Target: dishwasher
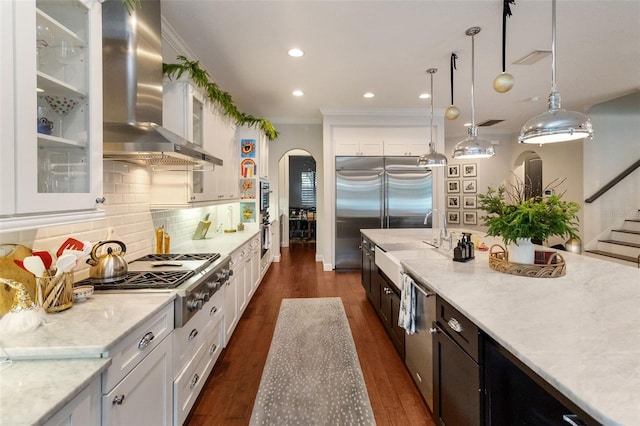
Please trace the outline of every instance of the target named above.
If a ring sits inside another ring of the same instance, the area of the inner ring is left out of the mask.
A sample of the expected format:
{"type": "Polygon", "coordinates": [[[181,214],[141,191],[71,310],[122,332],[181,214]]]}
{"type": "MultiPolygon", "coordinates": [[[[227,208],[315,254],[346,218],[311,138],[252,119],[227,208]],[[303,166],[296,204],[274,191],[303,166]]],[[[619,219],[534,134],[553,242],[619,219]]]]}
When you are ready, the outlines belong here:
{"type": "Polygon", "coordinates": [[[431,329],[432,325],[436,320],[436,298],[435,293],[417,282],[409,275],[414,282],[414,286],[416,290],[416,302],[415,321],[416,333],[405,335],[405,363],[413,379],[432,413],[433,411],[434,396],[433,391],[433,337],[431,329]]]}

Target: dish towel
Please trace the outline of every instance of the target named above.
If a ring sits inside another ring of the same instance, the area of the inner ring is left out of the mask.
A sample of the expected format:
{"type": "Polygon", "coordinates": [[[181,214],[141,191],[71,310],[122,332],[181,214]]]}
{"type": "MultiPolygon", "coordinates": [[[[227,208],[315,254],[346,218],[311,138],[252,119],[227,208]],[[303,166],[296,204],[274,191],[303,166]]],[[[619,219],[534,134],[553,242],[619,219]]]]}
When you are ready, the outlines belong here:
{"type": "Polygon", "coordinates": [[[405,329],[407,334],[413,334],[416,332],[415,325],[416,297],[416,293],[415,284],[412,278],[406,274],[402,274],[401,283],[401,296],[399,313],[398,318],[398,326],[405,329]]]}
{"type": "Polygon", "coordinates": [[[271,226],[270,224],[265,227],[264,233],[264,237],[263,248],[268,251],[271,247],[271,234],[270,230],[271,226]]]}

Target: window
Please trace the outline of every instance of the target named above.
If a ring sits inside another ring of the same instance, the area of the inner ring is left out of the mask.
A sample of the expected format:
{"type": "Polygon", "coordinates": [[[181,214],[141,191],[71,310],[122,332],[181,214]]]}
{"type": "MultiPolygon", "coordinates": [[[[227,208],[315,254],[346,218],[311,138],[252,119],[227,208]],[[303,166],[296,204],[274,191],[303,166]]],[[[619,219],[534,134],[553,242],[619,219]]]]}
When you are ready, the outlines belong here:
{"type": "Polygon", "coordinates": [[[315,171],[302,171],[300,176],[301,180],[301,208],[316,208],[316,190],[317,184],[315,171]]]}

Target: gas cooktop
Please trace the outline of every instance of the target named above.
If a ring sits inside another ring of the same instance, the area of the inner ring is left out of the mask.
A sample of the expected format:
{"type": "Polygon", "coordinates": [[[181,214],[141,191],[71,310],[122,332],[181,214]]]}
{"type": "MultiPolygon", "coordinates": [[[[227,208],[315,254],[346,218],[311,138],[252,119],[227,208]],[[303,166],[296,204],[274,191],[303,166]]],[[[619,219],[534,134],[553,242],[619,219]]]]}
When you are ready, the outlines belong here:
{"type": "Polygon", "coordinates": [[[97,290],[172,289],[176,288],[220,258],[220,253],[189,253],[187,254],[150,254],[137,259],[128,264],[129,272],[119,280],[106,283],[90,279],[85,280],[75,285],[91,284],[97,290]]]}

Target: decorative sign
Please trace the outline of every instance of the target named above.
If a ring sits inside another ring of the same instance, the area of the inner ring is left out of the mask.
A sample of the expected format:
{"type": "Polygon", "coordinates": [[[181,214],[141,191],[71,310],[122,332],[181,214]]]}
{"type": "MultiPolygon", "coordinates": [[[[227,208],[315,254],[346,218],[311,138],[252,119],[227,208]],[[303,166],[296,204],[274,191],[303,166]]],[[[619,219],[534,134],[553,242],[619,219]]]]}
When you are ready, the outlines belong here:
{"type": "Polygon", "coordinates": [[[244,179],[240,179],[240,199],[255,199],[256,195],[255,180],[253,179],[246,179],[242,178],[244,179]]]}
{"type": "Polygon", "coordinates": [[[247,158],[241,161],[240,170],[241,176],[244,178],[251,178],[257,175],[256,171],[257,167],[255,161],[252,159],[247,158]]]}
{"type": "Polygon", "coordinates": [[[255,156],[256,148],[255,150],[256,143],[255,139],[241,139],[241,158],[255,158],[255,156]]]}
{"type": "Polygon", "coordinates": [[[248,223],[256,221],[255,210],[255,206],[254,202],[246,203],[240,202],[240,218],[242,223],[248,223]]]}

